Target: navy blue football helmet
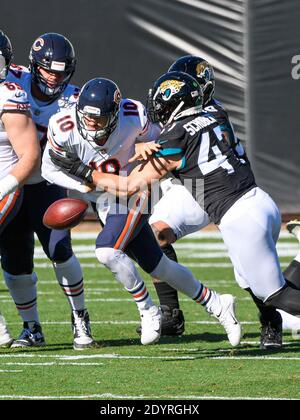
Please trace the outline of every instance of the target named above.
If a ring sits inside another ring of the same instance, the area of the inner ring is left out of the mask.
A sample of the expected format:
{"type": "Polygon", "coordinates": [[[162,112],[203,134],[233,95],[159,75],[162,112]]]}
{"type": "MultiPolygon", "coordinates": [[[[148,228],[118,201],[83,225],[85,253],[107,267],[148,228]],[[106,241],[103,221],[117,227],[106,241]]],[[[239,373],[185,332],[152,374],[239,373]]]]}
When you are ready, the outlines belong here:
{"type": "Polygon", "coordinates": [[[203,99],[203,95],[202,90],[198,82],[193,77],[186,73],[177,71],[172,71],[165,74],[158,78],[149,92],[147,103],[147,112],[151,121],[161,123],[163,126],[184,117],[200,113],[202,109],[203,99]]]}
{"type": "Polygon", "coordinates": [[[11,43],[8,37],[0,30],[0,82],[2,82],[6,79],[9,67],[11,63],[13,56],[12,48],[11,43]]]}
{"type": "Polygon", "coordinates": [[[77,123],[78,129],[83,138],[90,142],[94,142],[98,145],[103,145],[115,128],[118,120],[121,98],[121,93],[117,85],[112,81],[108,79],[99,77],[88,81],[81,89],[76,106],[77,123]],[[96,123],[95,130],[90,130],[84,118],[93,119],[96,123]]]}
{"type": "Polygon", "coordinates": [[[196,79],[200,85],[202,89],[204,97],[204,106],[212,99],[214,93],[215,85],[215,80],[213,67],[204,59],[198,56],[188,55],[179,58],[171,65],[168,71],[179,71],[184,72],[190,75],[196,79]]]}
{"type": "Polygon", "coordinates": [[[30,63],[29,67],[33,77],[33,81],[38,87],[42,93],[53,99],[57,98],[65,89],[71,78],[75,70],[76,62],[74,48],[68,39],[57,33],[46,33],[37,38],[34,42],[31,48],[29,57],[30,63]],[[62,80],[54,87],[49,87],[46,80],[43,78],[38,69],[40,67],[54,73],[64,74],[62,80]]]}

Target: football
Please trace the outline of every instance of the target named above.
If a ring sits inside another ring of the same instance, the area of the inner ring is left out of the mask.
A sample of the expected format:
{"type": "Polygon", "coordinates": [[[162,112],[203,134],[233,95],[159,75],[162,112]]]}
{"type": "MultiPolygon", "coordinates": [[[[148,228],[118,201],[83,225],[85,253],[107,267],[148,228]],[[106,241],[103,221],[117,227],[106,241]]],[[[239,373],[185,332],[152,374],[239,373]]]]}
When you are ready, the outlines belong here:
{"type": "Polygon", "coordinates": [[[83,218],[88,208],[88,203],[80,199],[70,198],[64,198],[54,202],[53,204],[49,206],[45,213],[44,212],[43,221],[44,225],[52,229],[62,230],[65,229],[69,229],[79,224],[83,218]]]}

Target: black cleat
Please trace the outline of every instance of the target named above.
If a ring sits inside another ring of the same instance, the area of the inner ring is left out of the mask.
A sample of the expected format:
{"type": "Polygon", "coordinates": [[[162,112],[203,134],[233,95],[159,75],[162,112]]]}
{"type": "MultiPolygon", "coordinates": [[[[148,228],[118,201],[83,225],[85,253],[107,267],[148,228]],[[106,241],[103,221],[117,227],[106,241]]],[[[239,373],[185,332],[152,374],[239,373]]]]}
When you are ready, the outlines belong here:
{"type": "Polygon", "coordinates": [[[265,321],[261,320],[262,327],[261,328],[260,349],[262,350],[275,349],[280,349],[282,346],[282,319],[279,323],[277,320],[273,321],[265,321]]]}
{"type": "Polygon", "coordinates": [[[27,347],[42,347],[46,345],[42,329],[39,323],[35,322],[34,322],[32,326],[29,326],[29,322],[24,322],[23,325],[23,329],[18,339],[14,340],[11,346],[11,348],[27,347]]]}
{"type": "MultiPolygon", "coordinates": [[[[185,322],[182,310],[175,308],[171,310],[167,305],[161,305],[162,315],[162,320],[161,335],[170,336],[178,336],[183,334],[185,329],[185,322]]],[[[141,335],[141,327],[140,325],[136,328],[136,332],[141,335]]]]}

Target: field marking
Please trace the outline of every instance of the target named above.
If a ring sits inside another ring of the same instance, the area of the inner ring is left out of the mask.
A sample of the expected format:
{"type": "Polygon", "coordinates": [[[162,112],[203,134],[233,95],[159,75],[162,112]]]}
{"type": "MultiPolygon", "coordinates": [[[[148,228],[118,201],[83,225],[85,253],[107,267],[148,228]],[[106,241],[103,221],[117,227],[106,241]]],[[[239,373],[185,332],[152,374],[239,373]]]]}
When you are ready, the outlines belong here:
{"type": "MultiPolygon", "coordinates": [[[[143,360],[147,360],[151,359],[158,360],[193,360],[196,358],[192,356],[138,356],[122,355],[114,353],[110,354],[103,354],[81,355],[72,356],[70,355],[59,355],[21,354],[0,354],[0,358],[38,358],[55,359],[64,361],[69,360],[95,359],[110,359],[143,360]]],[[[33,362],[33,365],[39,365],[50,366],[59,362],[33,362]]],[[[0,362],[1,365],[18,365],[19,362],[0,362]]],[[[31,365],[31,362],[20,362],[26,365],[31,365]]],[[[65,365],[69,365],[71,363],[65,363],[65,365]]]]}
{"type": "Polygon", "coordinates": [[[285,361],[300,361],[300,357],[296,357],[292,356],[291,357],[279,356],[212,356],[207,358],[217,360],[257,360],[264,361],[268,360],[272,361],[276,360],[285,361]]]}
{"type": "Polygon", "coordinates": [[[20,373],[24,371],[22,370],[11,370],[5,369],[7,370],[0,369],[0,373],[20,373]]]}
{"type": "MultiPolygon", "coordinates": [[[[50,362],[0,362],[0,365],[11,366],[53,366],[61,364],[67,366],[69,365],[74,366],[82,364],[83,366],[89,364],[93,365],[104,364],[100,362],[73,362],[76,360],[107,359],[128,360],[194,360],[198,357],[192,356],[138,356],[122,355],[113,353],[111,354],[102,354],[80,355],[73,356],[71,355],[52,355],[30,354],[0,354],[0,359],[8,358],[13,359],[31,358],[32,359],[56,359],[56,361],[50,362]]],[[[300,357],[294,356],[289,357],[283,356],[225,356],[208,356],[207,359],[219,361],[224,360],[245,360],[274,361],[300,361],[300,357]]],[[[203,354],[212,352],[211,350],[193,349],[171,349],[163,348],[158,350],[168,351],[185,352],[189,351],[194,352],[198,351],[198,352],[203,354]]],[[[231,351],[230,349],[221,349],[217,352],[227,353],[231,351]]]]}
{"type": "Polygon", "coordinates": [[[104,363],[98,362],[74,363],[70,362],[71,363],[53,362],[7,362],[3,363],[0,363],[0,365],[13,366],[40,366],[51,366],[55,367],[60,366],[95,366],[104,365],[104,363]]]}
{"type": "MultiPolygon", "coordinates": [[[[137,320],[103,320],[96,321],[94,320],[89,322],[93,325],[136,325],[139,321],[140,323],[140,319],[135,319],[137,320]]],[[[185,321],[185,324],[206,325],[220,325],[218,321],[185,321]]],[[[42,324],[43,325],[55,326],[60,325],[70,325],[70,321],[43,321],[42,324]]],[[[241,321],[240,323],[243,325],[259,325],[259,321],[241,321]]],[[[18,322],[10,322],[9,325],[20,325],[20,323],[18,322]]]]}
{"type": "MultiPolygon", "coordinates": [[[[185,263],[183,264],[187,267],[196,268],[212,268],[216,267],[221,268],[232,268],[232,264],[230,263],[210,262],[212,263],[185,263]]],[[[95,268],[106,269],[106,267],[97,263],[81,263],[82,268],[95,268]]],[[[44,269],[53,268],[52,264],[48,263],[35,263],[35,267],[37,268],[44,269]]]]}
{"type": "MultiPolygon", "coordinates": [[[[217,231],[197,231],[181,239],[181,241],[185,240],[194,239],[218,239],[222,240],[221,232],[217,231]]],[[[100,232],[94,231],[96,232],[72,232],[71,235],[73,240],[92,240],[96,239],[99,233],[100,232]]],[[[284,238],[282,239],[288,238],[295,241],[295,238],[289,233],[287,231],[281,230],[279,239],[284,238]]],[[[35,238],[37,239],[37,237],[35,234],[35,238]]]]}
{"type": "MultiPolygon", "coordinates": [[[[128,302],[135,303],[132,298],[90,298],[86,297],[85,300],[87,303],[96,302],[107,303],[111,303],[116,302],[114,303],[124,302],[128,302]]],[[[5,298],[0,300],[1,303],[9,303],[13,304],[13,303],[12,299],[5,297],[5,298]]],[[[244,297],[246,298],[236,298],[237,301],[249,301],[253,300],[249,297],[244,297]]],[[[180,299],[180,303],[187,302],[191,302],[191,299],[185,299],[184,298],[180,299]]],[[[56,302],[58,301],[54,299],[47,299],[47,303],[56,302]]]]}
{"type": "Polygon", "coordinates": [[[242,397],[211,396],[207,395],[142,395],[122,395],[107,393],[102,394],[73,395],[61,395],[57,396],[51,395],[46,396],[38,395],[33,396],[31,395],[0,395],[0,399],[12,399],[45,400],[53,400],[76,399],[95,399],[97,398],[105,400],[109,398],[111,399],[138,400],[155,400],[155,399],[159,400],[163,399],[170,400],[174,399],[177,400],[299,400],[299,398],[285,398],[263,397],[252,397],[250,396],[242,397]]]}
{"type": "MultiPolygon", "coordinates": [[[[228,253],[225,251],[207,252],[207,251],[195,253],[195,252],[192,253],[188,251],[184,252],[178,252],[178,257],[182,259],[186,259],[190,260],[195,259],[218,259],[223,258],[229,259],[228,253]]],[[[290,257],[294,258],[297,253],[298,249],[297,247],[297,251],[292,249],[288,249],[278,250],[278,257],[290,257]]],[[[95,254],[90,252],[77,252],[74,250],[75,255],[80,259],[96,259],[95,254]]],[[[36,260],[42,260],[46,259],[45,254],[35,253],[34,258],[36,260]]],[[[100,263],[99,266],[100,268],[100,263]]]]}

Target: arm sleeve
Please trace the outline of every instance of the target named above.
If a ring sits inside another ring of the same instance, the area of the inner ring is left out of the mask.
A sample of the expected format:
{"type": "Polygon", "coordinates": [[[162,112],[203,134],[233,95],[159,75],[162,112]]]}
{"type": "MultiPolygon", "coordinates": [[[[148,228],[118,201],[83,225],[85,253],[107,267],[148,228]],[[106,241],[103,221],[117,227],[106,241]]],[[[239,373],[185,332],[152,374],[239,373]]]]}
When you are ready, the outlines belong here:
{"type": "Polygon", "coordinates": [[[161,129],[159,125],[158,124],[154,124],[147,120],[147,121],[143,130],[136,140],[138,142],[146,142],[155,141],[159,138],[161,131],[161,129]]]}
{"type": "Polygon", "coordinates": [[[48,141],[45,150],[43,154],[41,171],[42,177],[51,183],[56,184],[67,189],[70,189],[85,193],[88,189],[86,185],[71,175],[65,173],[58,167],[53,163],[51,159],[49,154],[49,150],[52,149],[55,153],[59,154],[63,154],[68,150],[64,146],[63,142],[58,143],[58,142],[54,140],[53,130],[56,130],[52,127],[50,119],[48,130],[48,141]]]}
{"type": "Polygon", "coordinates": [[[87,192],[87,186],[83,183],[74,178],[70,175],[68,175],[61,171],[61,169],[57,167],[53,164],[49,155],[50,146],[48,141],[45,149],[42,160],[42,166],[41,171],[42,177],[51,183],[56,184],[67,189],[75,190],[83,193],[87,192]]]}

